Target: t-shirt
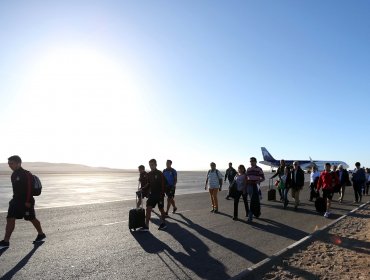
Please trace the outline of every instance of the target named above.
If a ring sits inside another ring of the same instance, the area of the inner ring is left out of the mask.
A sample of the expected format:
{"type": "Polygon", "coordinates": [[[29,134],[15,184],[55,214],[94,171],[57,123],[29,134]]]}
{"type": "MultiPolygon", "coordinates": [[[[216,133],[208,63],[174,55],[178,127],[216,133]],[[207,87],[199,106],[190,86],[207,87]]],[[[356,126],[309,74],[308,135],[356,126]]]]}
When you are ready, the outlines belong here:
{"type": "Polygon", "coordinates": [[[166,180],[166,185],[169,186],[174,186],[175,184],[175,178],[177,177],[177,173],[175,169],[171,168],[169,169],[165,169],[163,170],[163,174],[166,180]]]}
{"type": "Polygon", "coordinates": [[[148,174],[148,181],[150,189],[150,195],[153,196],[163,196],[164,192],[165,180],[162,172],[158,170],[153,170],[155,171],[150,171],[148,174]]]}
{"type": "Polygon", "coordinates": [[[208,182],[209,188],[219,188],[220,186],[220,179],[222,180],[223,177],[222,176],[221,172],[216,169],[214,170],[209,170],[207,175],[208,179],[208,182]]]}
{"type": "Polygon", "coordinates": [[[14,199],[18,199],[26,202],[30,202],[32,199],[32,187],[33,179],[32,174],[28,171],[20,167],[20,168],[14,171],[11,176],[11,180],[13,189],[13,197],[14,199]]]}
{"type": "Polygon", "coordinates": [[[235,178],[237,186],[237,190],[239,191],[243,191],[245,189],[246,183],[246,175],[244,174],[240,174],[242,175],[236,175],[235,178]]]}
{"type": "Polygon", "coordinates": [[[139,182],[140,182],[141,188],[145,187],[145,186],[148,182],[148,173],[146,171],[142,171],[144,172],[140,173],[139,182]]]}

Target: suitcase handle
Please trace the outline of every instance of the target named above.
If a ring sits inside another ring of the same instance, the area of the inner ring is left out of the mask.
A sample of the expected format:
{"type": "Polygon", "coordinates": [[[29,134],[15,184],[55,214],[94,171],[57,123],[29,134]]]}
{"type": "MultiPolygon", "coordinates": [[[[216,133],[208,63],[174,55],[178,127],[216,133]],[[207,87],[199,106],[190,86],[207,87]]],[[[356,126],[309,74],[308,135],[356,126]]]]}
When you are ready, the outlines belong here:
{"type": "Polygon", "coordinates": [[[270,178],[269,181],[269,190],[273,189],[274,188],[273,185],[274,187],[273,182],[273,178],[270,178]]]}
{"type": "MultiPolygon", "coordinates": [[[[143,197],[142,190],[141,192],[140,189],[140,181],[138,184],[138,192],[139,190],[140,192],[141,198],[141,208],[143,208],[143,197]]],[[[135,206],[137,206],[138,199],[138,195],[136,195],[135,198],[136,198],[136,202],[135,206]]]]}

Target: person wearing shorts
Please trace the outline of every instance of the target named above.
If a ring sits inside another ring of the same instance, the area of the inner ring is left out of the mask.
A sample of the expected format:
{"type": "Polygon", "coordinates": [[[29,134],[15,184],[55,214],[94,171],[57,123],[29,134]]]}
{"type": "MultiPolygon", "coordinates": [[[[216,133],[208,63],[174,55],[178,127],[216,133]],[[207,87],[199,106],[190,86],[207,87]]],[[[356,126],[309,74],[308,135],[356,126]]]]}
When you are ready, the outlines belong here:
{"type": "Polygon", "coordinates": [[[4,239],[0,243],[0,249],[8,248],[10,244],[9,241],[13,231],[14,231],[16,219],[24,219],[31,222],[37,231],[39,233],[33,243],[41,243],[46,237],[42,229],[40,221],[36,217],[35,208],[34,210],[35,201],[32,195],[33,176],[30,172],[22,168],[22,161],[20,157],[15,155],[8,158],[8,164],[12,171],[11,179],[13,190],[13,197],[9,203],[5,233],[4,239]]]}
{"type": "Polygon", "coordinates": [[[166,228],[164,206],[164,196],[165,180],[162,172],[157,169],[157,163],[155,159],[150,159],[149,164],[151,170],[148,174],[148,186],[150,190],[146,205],[146,217],[145,226],[140,229],[142,231],[149,231],[149,223],[151,216],[152,209],[154,209],[158,204],[158,208],[161,213],[161,223],[158,229],[162,230],[166,228]]]}
{"type": "Polygon", "coordinates": [[[334,186],[338,185],[339,183],[338,175],[334,172],[331,172],[331,166],[330,162],[325,164],[325,169],[320,175],[319,180],[317,184],[317,191],[319,191],[321,187],[323,191],[323,197],[326,201],[326,206],[327,204],[326,211],[324,217],[328,218],[330,216],[331,212],[330,213],[331,207],[331,201],[333,197],[334,191],[334,186]]]}
{"type": "Polygon", "coordinates": [[[173,213],[177,212],[177,208],[175,204],[175,200],[174,200],[176,188],[177,180],[177,171],[173,168],[172,167],[172,162],[171,160],[167,160],[166,165],[166,169],[163,170],[163,174],[165,178],[166,185],[165,187],[167,199],[167,205],[166,216],[168,216],[169,208],[170,210],[171,204],[173,207],[173,213]]]}

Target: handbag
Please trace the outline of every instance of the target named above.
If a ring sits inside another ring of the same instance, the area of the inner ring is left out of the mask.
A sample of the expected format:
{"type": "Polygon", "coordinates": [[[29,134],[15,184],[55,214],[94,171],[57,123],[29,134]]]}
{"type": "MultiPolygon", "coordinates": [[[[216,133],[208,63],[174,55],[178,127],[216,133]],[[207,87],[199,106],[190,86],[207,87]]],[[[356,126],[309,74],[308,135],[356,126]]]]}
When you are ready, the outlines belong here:
{"type": "Polygon", "coordinates": [[[229,195],[228,196],[232,198],[235,198],[237,194],[238,190],[237,189],[237,184],[235,179],[231,184],[230,187],[229,191],[229,195]]]}

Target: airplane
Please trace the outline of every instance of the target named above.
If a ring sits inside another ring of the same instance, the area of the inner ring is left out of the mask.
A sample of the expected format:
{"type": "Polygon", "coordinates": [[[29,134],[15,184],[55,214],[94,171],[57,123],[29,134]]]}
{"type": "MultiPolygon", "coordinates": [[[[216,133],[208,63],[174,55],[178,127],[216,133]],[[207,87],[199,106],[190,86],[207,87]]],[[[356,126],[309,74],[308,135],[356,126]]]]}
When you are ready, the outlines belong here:
{"type": "MultiPolygon", "coordinates": [[[[303,170],[307,170],[311,169],[314,165],[316,165],[319,171],[323,171],[325,168],[325,163],[329,162],[332,166],[334,165],[338,166],[340,164],[342,165],[344,169],[350,168],[348,164],[342,161],[332,161],[312,160],[310,157],[310,160],[285,160],[286,166],[292,165],[294,161],[298,161],[300,165],[303,170]]],[[[264,160],[259,162],[259,163],[270,166],[271,168],[278,167],[279,167],[280,163],[280,160],[276,160],[268,151],[265,147],[261,147],[262,154],[264,160]]]]}

